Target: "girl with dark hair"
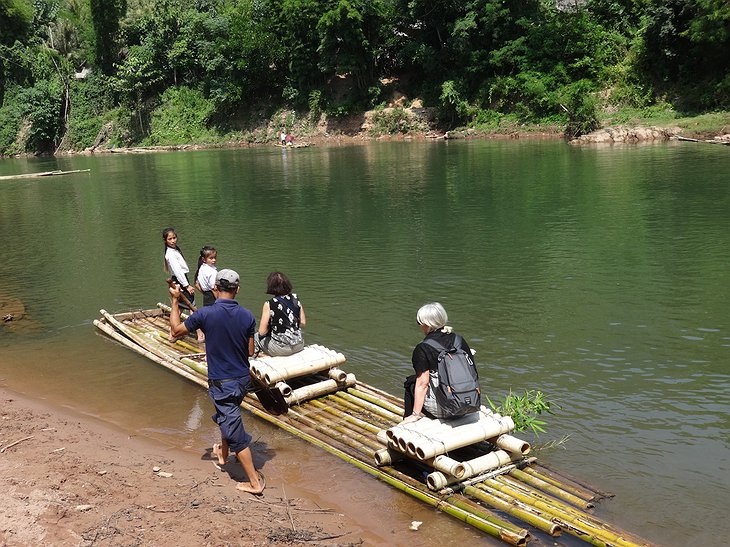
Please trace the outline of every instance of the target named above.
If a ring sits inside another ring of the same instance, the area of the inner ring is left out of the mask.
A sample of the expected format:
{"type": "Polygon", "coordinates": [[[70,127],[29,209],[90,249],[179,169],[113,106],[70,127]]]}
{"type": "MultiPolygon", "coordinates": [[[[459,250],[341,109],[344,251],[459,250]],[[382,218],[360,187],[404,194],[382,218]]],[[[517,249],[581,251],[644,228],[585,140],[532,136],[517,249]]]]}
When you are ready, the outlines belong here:
{"type": "Polygon", "coordinates": [[[284,356],[293,354],[302,350],[304,346],[302,330],[306,323],[305,312],[296,294],[292,292],[292,285],[286,275],[281,272],[276,271],[270,273],[267,279],[267,294],[274,296],[263,304],[261,320],[255,338],[257,351],[272,356],[284,356]]]}
{"type": "MultiPolygon", "coordinates": [[[[179,285],[190,306],[183,301],[180,302],[180,307],[192,310],[191,307],[195,307],[195,289],[189,282],[187,276],[189,269],[181,250],[177,244],[178,235],[173,227],[167,227],[162,232],[162,236],[164,244],[164,259],[165,271],[171,274],[171,281],[175,284],[179,285]]],[[[198,340],[202,342],[204,338],[202,332],[198,332],[198,340]]],[[[172,341],[175,339],[171,333],[170,340],[172,341]]]]}
{"type": "Polygon", "coordinates": [[[196,287],[203,293],[203,306],[209,306],[213,304],[216,299],[213,293],[217,272],[216,266],[217,256],[217,252],[215,248],[211,246],[205,246],[201,248],[195,278],[196,287]]]}

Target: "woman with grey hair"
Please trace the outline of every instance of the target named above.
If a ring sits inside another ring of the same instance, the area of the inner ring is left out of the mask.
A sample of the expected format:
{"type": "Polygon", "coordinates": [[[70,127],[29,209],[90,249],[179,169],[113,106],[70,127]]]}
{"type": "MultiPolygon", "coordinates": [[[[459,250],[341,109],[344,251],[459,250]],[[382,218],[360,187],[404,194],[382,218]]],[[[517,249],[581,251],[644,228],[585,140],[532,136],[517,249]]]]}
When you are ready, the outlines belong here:
{"type": "MultiPolygon", "coordinates": [[[[442,346],[448,348],[453,347],[457,336],[451,327],[447,326],[448,318],[446,311],[440,303],[432,302],[424,305],[418,310],[416,318],[425,339],[415,346],[412,356],[412,362],[415,374],[407,377],[404,383],[405,392],[404,399],[404,418],[403,423],[409,423],[417,420],[424,416],[433,418],[436,411],[436,400],[429,392],[429,381],[432,373],[438,372],[438,361],[439,351],[425,341],[431,339],[437,342],[442,346]]],[[[472,355],[471,349],[462,337],[461,347],[468,355],[472,355]]]]}

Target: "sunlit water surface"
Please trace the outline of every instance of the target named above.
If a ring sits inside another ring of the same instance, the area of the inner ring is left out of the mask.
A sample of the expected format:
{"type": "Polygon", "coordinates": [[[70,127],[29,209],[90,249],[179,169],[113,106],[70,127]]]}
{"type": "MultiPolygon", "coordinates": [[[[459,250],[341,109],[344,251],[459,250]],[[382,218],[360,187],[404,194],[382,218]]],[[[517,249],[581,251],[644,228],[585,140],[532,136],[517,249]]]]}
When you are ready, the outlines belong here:
{"type": "MultiPolygon", "coordinates": [[[[278,268],[289,274],[308,313],[307,340],[343,351],[359,379],[399,395],[410,368],[410,351],[420,336],[414,313],[425,301],[443,302],[453,325],[476,350],[484,393],[497,399],[512,390],[541,389],[555,405],[555,412],[536,444],[570,437],[558,447],[539,453],[542,460],[617,495],[599,507],[599,514],[659,544],[680,546],[724,541],[730,530],[725,514],[730,500],[730,179],[730,157],[726,148],[681,143],[643,147],[572,148],[558,142],[494,142],[382,143],[357,146],[284,150],[271,148],[1,161],[0,175],[56,169],[91,169],[87,174],[0,181],[0,298],[14,296],[25,302],[30,320],[0,327],[0,375],[5,386],[53,401],[185,449],[203,451],[216,437],[205,392],[96,334],[91,323],[101,307],[111,311],[150,307],[166,299],[160,231],[170,224],[178,229],[179,243],[192,267],[202,244],[217,246],[219,268],[234,267],[243,277],[239,300],[259,317],[268,272],[278,268]]],[[[372,515],[376,541],[409,544],[458,544],[479,536],[326,455],[249,416],[268,465],[289,461],[286,472],[293,482],[323,471],[342,475],[345,506],[361,512],[374,489],[396,528],[413,518],[431,521],[429,534],[399,536],[372,515]]]]}

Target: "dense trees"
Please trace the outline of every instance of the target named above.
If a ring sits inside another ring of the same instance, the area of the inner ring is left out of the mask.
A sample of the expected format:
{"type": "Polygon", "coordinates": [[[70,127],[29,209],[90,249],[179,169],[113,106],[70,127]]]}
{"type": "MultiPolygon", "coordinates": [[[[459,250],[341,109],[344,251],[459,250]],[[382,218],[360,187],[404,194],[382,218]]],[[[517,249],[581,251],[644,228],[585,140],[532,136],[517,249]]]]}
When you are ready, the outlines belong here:
{"type": "Polygon", "coordinates": [[[453,0],[97,0],[0,0],[0,152],[11,153],[25,149],[50,151],[63,142],[72,147],[90,146],[103,127],[113,142],[176,140],[172,119],[194,126],[178,133],[178,139],[211,138],[259,112],[266,116],[285,106],[338,115],[378,106],[396,81],[397,89],[439,109],[443,125],[495,123],[506,118],[522,122],[550,121],[567,125],[569,132],[582,132],[595,126],[597,107],[647,107],[657,102],[695,111],[730,107],[730,4],[725,0],[453,0]],[[79,81],[73,76],[86,67],[92,74],[79,81]],[[26,139],[15,138],[24,126],[26,139]]]}

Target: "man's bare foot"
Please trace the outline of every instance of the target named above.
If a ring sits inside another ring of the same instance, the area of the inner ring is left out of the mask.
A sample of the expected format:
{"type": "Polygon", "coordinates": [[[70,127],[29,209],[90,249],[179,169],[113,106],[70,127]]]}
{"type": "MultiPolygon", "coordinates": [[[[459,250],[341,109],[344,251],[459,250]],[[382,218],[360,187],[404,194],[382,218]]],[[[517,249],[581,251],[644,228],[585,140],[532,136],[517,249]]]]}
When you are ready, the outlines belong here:
{"type": "Polygon", "coordinates": [[[220,444],[216,443],[214,443],[212,449],[212,454],[216,456],[218,460],[219,465],[225,465],[226,463],[226,458],[224,458],[220,444]]]}
{"type": "Polygon", "coordinates": [[[237,490],[255,495],[262,495],[266,486],[265,478],[263,474],[257,471],[258,479],[258,486],[254,486],[253,481],[249,482],[243,482],[236,485],[237,490]]]}

